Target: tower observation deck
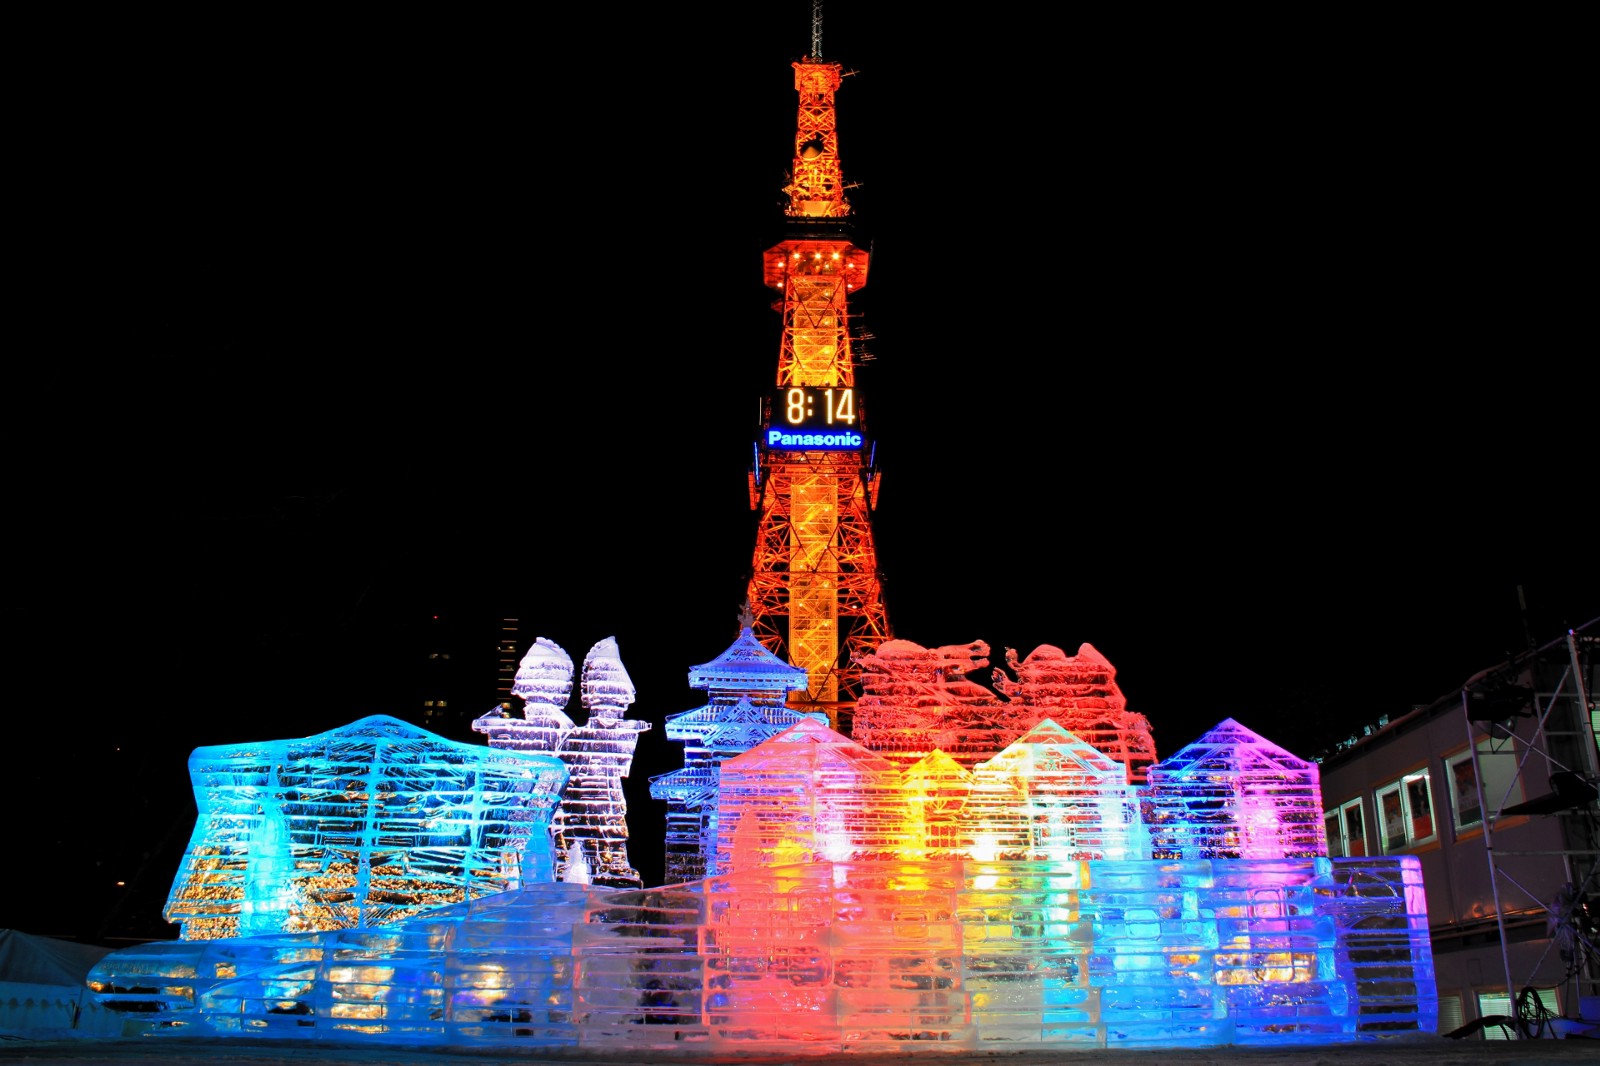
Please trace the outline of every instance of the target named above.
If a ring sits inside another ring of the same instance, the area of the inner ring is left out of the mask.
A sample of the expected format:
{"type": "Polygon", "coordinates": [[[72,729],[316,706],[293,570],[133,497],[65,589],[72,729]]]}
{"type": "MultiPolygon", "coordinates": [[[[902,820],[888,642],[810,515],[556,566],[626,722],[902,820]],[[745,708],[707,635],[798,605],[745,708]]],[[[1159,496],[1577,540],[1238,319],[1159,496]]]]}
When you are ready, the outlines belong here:
{"type": "Polygon", "coordinates": [[[793,64],[799,104],[783,239],[764,254],[764,282],[781,294],[782,329],[774,391],[765,398],[758,442],[749,480],[750,498],[758,523],[747,601],[756,638],[770,651],[807,672],[807,690],[790,693],[790,705],[828,712],[830,723],[847,730],[849,712],[860,692],[859,660],[891,636],[882,594],[870,517],[877,501],[879,478],[864,420],[865,405],[857,387],[848,301],[867,281],[869,253],[857,246],[839,158],[834,97],[843,77],[841,65],[820,59],[820,33],[813,32],[813,54],[793,64]]]}

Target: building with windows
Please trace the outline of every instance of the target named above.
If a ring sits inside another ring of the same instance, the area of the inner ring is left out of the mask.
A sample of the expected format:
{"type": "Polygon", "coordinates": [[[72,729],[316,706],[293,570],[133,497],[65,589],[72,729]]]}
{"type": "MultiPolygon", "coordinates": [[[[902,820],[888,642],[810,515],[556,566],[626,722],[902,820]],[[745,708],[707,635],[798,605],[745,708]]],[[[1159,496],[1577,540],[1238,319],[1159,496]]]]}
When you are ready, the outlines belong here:
{"type": "Polygon", "coordinates": [[[1596,693],[1600,686],[1600,618],[1473,677],[1458,691],[1379,726],[1320,760],[1325,825],[1330,856],[1417,855],[1423,867],[1439,1001],[1439,1033],[1474,1027],[1491,1039],[1541,1035],[1577,1024],[1600,1025],[1600,811],[1596,802],[1600,757],[1596,744],[1596,693]]]}

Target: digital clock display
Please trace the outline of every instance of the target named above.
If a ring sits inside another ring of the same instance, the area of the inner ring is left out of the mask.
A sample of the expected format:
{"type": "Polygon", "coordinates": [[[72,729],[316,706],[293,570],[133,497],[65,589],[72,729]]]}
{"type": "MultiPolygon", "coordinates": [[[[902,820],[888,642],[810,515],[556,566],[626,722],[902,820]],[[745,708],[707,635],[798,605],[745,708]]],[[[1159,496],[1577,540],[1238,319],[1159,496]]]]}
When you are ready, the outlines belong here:
{"type": "Polygon", "coordinates": [[[864,436],[858,411],[858,397],[854,387],[812,387],[792,386],[777,390],[769,400],[768,421],[763,434],[763,443],[770,448],[797,450],[854,450],[864,447],[864,436]]]}

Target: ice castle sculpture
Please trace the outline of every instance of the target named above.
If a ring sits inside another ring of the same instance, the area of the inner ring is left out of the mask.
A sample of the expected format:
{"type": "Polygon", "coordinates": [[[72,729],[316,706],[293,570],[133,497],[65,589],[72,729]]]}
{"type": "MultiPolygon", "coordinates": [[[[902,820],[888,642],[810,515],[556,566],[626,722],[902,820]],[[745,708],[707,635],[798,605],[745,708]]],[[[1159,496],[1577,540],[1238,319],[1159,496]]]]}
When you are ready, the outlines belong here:
{"type": "Polygon", "coordinates": [[[668,884],[696,880],[716,871],[715,855],[720,769],[725,760],[745,752],[807,717],[826,722],[825,712],[797,712],[784,705],[789,691],[807,689],[809,673],[778,658],[756,639],[748,616],[736,641],[717,658],[689,669],[690,688],[709,691],[706,706],[667,717],[665,728],[667,738],[685,743],[684,768],[650,779],[651,798],[666,801],[665,879],[668,884]]]}
{"type": "Polygon", "coordinates": [[[1229,719],[1133,785],[1115,761],[1049,717],[969,766],[937,749],[903,766],[808,717],[721,764],[715,841],[719,874],[649,890],[549,881],[473,898],[384,926],[148,944],[111,953],[90,974],[90,987],[107,1007],[128,1011],[127,1033],[525,1049],[808,1053],[1338,1044],[1432,1033],[1437,1009],[1421,873],[1415,856],[1329,859],[1296,828],[1316,803],[1316,770],[1229,719]]]}
{"type": "Polygon", "coordinates": [[[939,749],[969,769],[1049,717],[1106,756],[1124,766],[1129,783],[1140,784],[1157,754],[1147,718],[1126,708],[1126,700],[1115,681],[1115,668],[1088,643],[1070,658],[1058,648],[1042,645],[1019,664],[1013,649],[1004,649],[1005,668],[991,665],[989,646],[984,641],[927,649],[906,640],[890,640],[861,660],[863,694],[856,707],[851,736],[864,746],[904,765],[939,749]],[[970,678],[988,671],[989,686],[970,678]]]}
{"type": "Polygon", "coordinates": [[[426,910],[551,880],[552,862],[548,828],[568,772],[558,760],[453,742],[387,716],[373,716],[323,734],[301,739],[198,748],[188,762],[199,816],[165,907],[166,920],[179,924],[183,940],[200,940],[390,925],[426,910]]]}
{"type": "Polygon", "coordinates": [[[1323,821],[1319,774],[1315,764],[1295,757],[1229,718],[1151,770],[1147,795],[1153,854],[1159,858],[1245,858],[1307,857],[1327,855],[1326,827],[1323,821]]]}
{"type": "Polygon", "coordinates": [[[630,865],[627,848],[626,798],[621,780],[629,774],[640,733],[651,729],[651,723],[625,717],[637,693],[620,659],[614,637],[599,641],[590,649],[583,666],[580,698],[588,718],[582,726],[575,725],[563,710],[570,698],[573,670],[571,658],[553,642],[539,637],[520,662],[512,693],[524,699],[524,718],[508,718],[499,707],[474,721],[471,728],[487,735],[493,749],[554,754],[571,773],[554,822],[557,876],[563,880],[580,880],[608,887],[640,887],[641,875],[630,865]]]}

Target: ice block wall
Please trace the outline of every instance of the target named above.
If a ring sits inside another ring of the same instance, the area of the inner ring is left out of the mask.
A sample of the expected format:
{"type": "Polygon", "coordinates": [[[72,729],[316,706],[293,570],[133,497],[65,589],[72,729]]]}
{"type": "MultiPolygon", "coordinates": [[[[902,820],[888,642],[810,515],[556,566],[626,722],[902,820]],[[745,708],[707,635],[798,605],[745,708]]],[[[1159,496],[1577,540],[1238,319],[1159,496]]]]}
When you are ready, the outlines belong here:
{"type": "Polygon", "coordinates": [[[1437,1007],[1417,859],[1400,856],[1378,859],[1006,862],[865,860],[755,869],[657,889],[625,890],[561,883],[535,885],[432,912],[380,929],[148,944],[113,952],[91,971],[90,986],[105,1006],[126,1011],[128,1034],[536,1050],[546,1048],[801,1055],[855,1052],[1326,1045],[1419,1037],[1432,1032],[1437,1007]]]}

